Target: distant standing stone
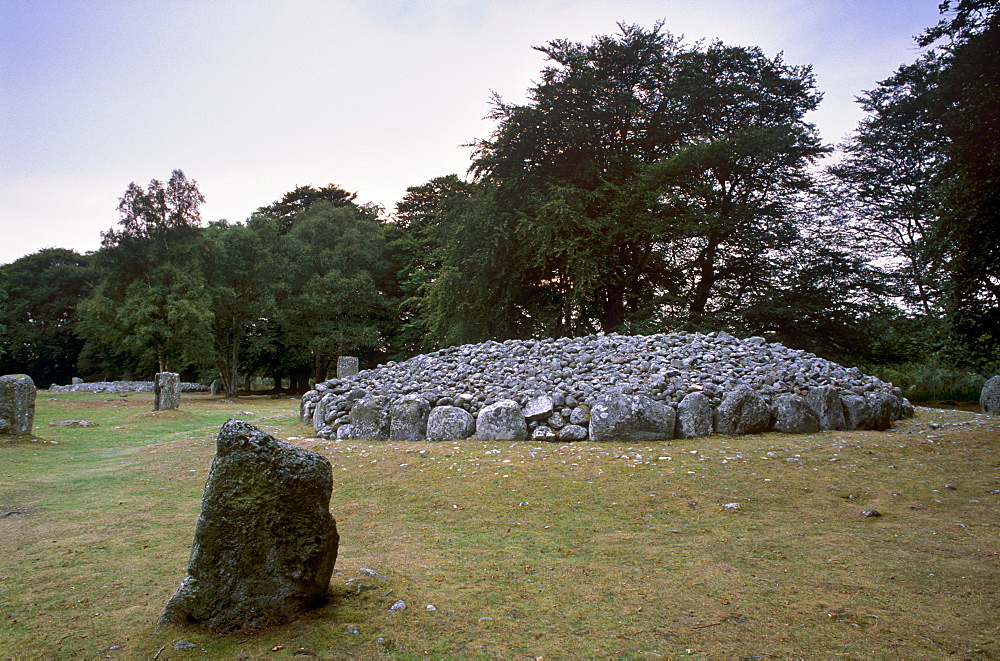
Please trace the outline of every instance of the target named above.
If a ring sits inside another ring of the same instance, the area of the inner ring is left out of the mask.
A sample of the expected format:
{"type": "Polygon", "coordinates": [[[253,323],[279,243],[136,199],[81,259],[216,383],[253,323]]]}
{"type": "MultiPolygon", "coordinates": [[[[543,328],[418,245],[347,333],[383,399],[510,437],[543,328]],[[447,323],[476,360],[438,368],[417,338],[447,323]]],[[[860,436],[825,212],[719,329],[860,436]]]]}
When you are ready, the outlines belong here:
{"type": "Polygon", "coordinates": [[[337,378],[343,378],[357,374],[359,371],[359,360],[357,357],[347,356],[339,356],[337,362],[337,378]]]}
{"type": "Polygon", "coordinates": [[[167,603],[158,624],[185,625],[199,623],[216,632],[285,624],[295,619],[301,612],[324,603],[338,550],[339,539],[335,521],[328,509],[332,490],[332,469],[328,459],[317,453],[281,442],[244,421],[231,420],[223,425],[217,439],[217,451],[205,488],[186,579],[167,603]]]}
{"type": "Polygon", "coordinates": [[[0,376],[0,434],[16,436],[31,434],[33,426],[35,408],[36,388],[30,376],[23,374],[0,376]]]}
{"type": "Polygon", "coordinates": [[[985,383],[982,389],[980,399],[980,404],[983,412],[992,415],[1000,415],[1000,376],[994,376],[985,383]]]}
{"type": "Polygon", "coordinates": [[[164,372],[157,373],[154,379],[154,410],[165,410],[178,409],[180,402],[180,382],[179,373],[164,372]]]}

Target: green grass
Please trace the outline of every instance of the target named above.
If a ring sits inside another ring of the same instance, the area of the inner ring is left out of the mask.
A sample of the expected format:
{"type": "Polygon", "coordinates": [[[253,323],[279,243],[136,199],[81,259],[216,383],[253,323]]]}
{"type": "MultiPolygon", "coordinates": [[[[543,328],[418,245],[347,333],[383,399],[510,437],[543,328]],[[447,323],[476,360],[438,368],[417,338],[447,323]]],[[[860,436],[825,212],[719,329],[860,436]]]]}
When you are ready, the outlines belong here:
{"type": "Polygon", "coordinates": [[[289,658],[302,651],[328,658],[743,658],[972,658],[1000,657],[1000,515],[1000,420],[960,411],[919,410],[917,419],[898,423],[891,431],[719,437],[656,444],[434,443],[324,442],[296,422],[297,402],[253,397],[229,403],[203,395],[183,397],[182,412],[152,414],[149,395],[40,394],[38,404],[36,438],[0,444],[0,657],[30,658],[113,657],[210,657],[289,658]],[[155,625],[157,617],[184,574],[217,427],[238,411],[254,411],[249,419],[276,436],[327,455],[334,466],[333,510],[342,539],[330,604],[282,628],[225,635],[155,625]],[[77,429],[48,427],[49,420],[94,419],[101,427],[77,429]],[[387,612],[397,598],[408,603],[405,612],[387,612]],[[192,651],[173,650],[180,639],[196,643],[192,651]],[[870,506],[884,514],[876,519],[860,516],[870,506]],[[361,567],[377,570],[386,580],[363,575],[361,567]]]}

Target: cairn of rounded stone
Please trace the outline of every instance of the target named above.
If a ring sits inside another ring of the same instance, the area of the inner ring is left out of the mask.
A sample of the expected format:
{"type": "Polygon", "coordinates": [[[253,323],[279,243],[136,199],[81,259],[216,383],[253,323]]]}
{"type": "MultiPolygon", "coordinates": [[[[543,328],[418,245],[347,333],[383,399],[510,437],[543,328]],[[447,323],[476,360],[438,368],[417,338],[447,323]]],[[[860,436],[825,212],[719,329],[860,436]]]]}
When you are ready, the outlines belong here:
{"type": "MultiPolygon", "coordinates": [[[[645,336],[597,335],[575,338],[511,340],[453,347],[320,383],[301,398],[300,415],[303,424],[312,424],[321,438],[388,440],[397,416],[401,425],[411,406],[396,406],[417,397],[428,404],[426,437],[436,439],[449,432],[462,439],[469,432],[461,425],[454,433],[433,425],[446,410],[452,419],[456,408],[466,412],[474,422],[473,436],[485,440],[543,440],[561,442],[608,437],[605,414],[610,402],[630,397],[644,397],[651,411],[674,417],[673,429],[656,433],[671,437],[697,437],[713,433],[742,434],[773,430],[795,433],[853,428],[885,429],[902,416],[912,416],[913,409],[894,385],[808,353],[755,337],[739,339],[723,332],[704,334],[679,332],[645,336]],[[602,418],[595,421],[594,410],[602,411],[602,418]]],[[[424,413],[421,409],[413,436],[418,436],[424,413]]]]}
{"type": "Polygon", "coordinates": [[[33,381],[30,376],[22,374],[0,376],[0,435],[20,436],[31,434],[33,427],[37,390],[33,381]]]}
{"type": "Polygon", "coordinates": [[[328,460],[320,454],[282,442],[243,421],[233,419],[223,425],[217,439],[217,452],[205,487],[186,578],[168,602],[158,621],[162,625],[201,624],[216,632],[281,625],[294,620],[301,613],[325,602],[338,549],[339,539],[335,521],[329,511],[332,488],[332,469],[328,460]]]}
{"type": "Polygon", "coordinates": [[[154,411],[179,409],[180,404],[180,382],[179,373],[163,372],[155,375],[153,388],[154,396],[154,411]]]}
{"type": "Polygon", "coordinates": [[[1000,376],[994,376],[985,382],[982,388],[980,398],[980,404],[982,412],[991,415],[1000,415],[1000,376]]]}

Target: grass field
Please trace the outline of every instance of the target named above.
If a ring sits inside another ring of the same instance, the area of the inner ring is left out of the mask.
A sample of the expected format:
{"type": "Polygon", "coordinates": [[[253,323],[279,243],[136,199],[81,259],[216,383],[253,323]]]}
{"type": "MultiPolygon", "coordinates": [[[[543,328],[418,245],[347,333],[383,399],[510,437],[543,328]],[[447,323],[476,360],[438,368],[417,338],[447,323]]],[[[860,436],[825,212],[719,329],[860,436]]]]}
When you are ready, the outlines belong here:
{"type": "Polygon", "coordinates": [[[927,408],[888,431],[707,438],[646,445],[451,442],[383,443],[323,441],[297,422],[297,400],[254,397],[229,401],[202,395],[183,395],[181,411],[153,413],[151,395],[39,394],[35,438],[0,441],[0,657],[23,658],[352,658],[1000,658],[1000,418],[927,408]],[[217,429],[229,417],[243,417],[281,439],[324,453],[334,465],[333,511],[342,540],[329,605],[279,629],[222,635],[155,625],[160,612],[184,575],[217,429]],[[52,427],[49,421],[86,418],[100,424],[92,428],[52,427]],[[407,610],[388,611],[401,598],[407,610]],[[174,649],[180,640],[194,645],[188,650],[174,649]],[[881,517],[860,515],[875,507],[881,517]]]}

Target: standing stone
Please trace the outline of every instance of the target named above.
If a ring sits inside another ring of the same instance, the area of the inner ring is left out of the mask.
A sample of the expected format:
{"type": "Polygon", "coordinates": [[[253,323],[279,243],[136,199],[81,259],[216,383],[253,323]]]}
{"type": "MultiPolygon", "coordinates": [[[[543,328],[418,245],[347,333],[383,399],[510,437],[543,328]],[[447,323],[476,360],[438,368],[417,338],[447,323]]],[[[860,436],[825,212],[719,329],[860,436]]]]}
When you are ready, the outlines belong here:
{"type": "Polygon", "coordinates": [[[430,406],[426,399],[417,395],[405,395],[392,404],[389,410],[390,425],[389,430],[389,440],[396,442],[404,442],[425,440],[430,406]]]}
{"type": "Polygon", "coordinates": [[[454,406],[436,406],[430,412],[428,417],[426,435],[428,440],[453,440],[470,438],[475,432],[475,420],[469,412],[464,409],[454,406]]]}
{"type": "Polygon", "coordinates": [[[479,413],[476,420],[476,438],[485,441],[522,441],[528,438],[527,422],[518,403],[512,400],[504,399],[482,408],[479,413]]]}
{"type": "Polygon", "coordinates": [[[684,396],[677,408],[677,426],[676,435],[680,438],[689,438],[710,436],[713,428],[712,421],[712,408],[710,398],[701,392],[692,392],[684,396]]]}
{"type": "Polygon", "coordinates": [[[165,372],[155,374],[154,383],[154,410],[165,410],[178,409],[180,401],[180,381],[178,373],[165,372]]]}
{"type": "Polygon", "coordinates": [[[809,391],[806,397],[806,402],[818,417],[821,430],[843,430],[847,428],[847,424],[844,414],[843,404],[838,390],[831,386],[820,386],[809,391]]]}
{"type": "Polygon", "coordinates": [[[339,356],[337,360],[337,378],[342,379],[348,376],[354,375],[359,372],[359,360],[357,357],[347,356],[339,356]]]}
{"type": "Polygon", "coordinates": [[[992,415],[1000,415],[1000,376],[994,376],[985,383],[981,391],[980,402],[981,408],[984,413],[992,415]]]}
{"type": "Polygon", "coordinates": [[[801,396],[793,394],[780,395],[775,401],[774,412],[774,428],[778,431],[789,433],[814,433],[820,430],[819,418],[801,396]]]}
{"type": "Polygon", "coordinates": [[[649,442],[673,439],[676,416],[673,409],[644,395],[635,395],[621,394],[607,397],[595,403],[590,413],[589,436],[591,441],[649,442]]]}
{"type": "Polygon", "coordinates": [[[210,396],[218,396],[220,391],[221,383],[221,379],[215,379],[211,382],[210,389],[210,396]]]}
{"type": "Polygon", "coordinates": [[[30,376],[23,374],[0,376],[0,434],[14,436],[27,435],[31,433],[33,426],[35,408],[36,388],[30,376]]]}
{"type": "Polygon", "coordinates": [[[71,382],[72,385],[76,385],[84,383],[83,379],[79,377],[72,377],[71,382]]]}
{"type": "Polygon", "coordinates": [[[295,619],[301,612],[324,603],[338,550],[339,539],[335,521],[328,509],[332,488],[332,469],[328,460],[318,453],[281,442],[243,421],[231,420],[223,425],[217,439],[217,452],[204,490],[201,513],[196,525],[188,573],[160,616],[160,625],[202,624],[215,632],[283,625],[295,619]]]}
{"type": "Polygon", "coordinates": [[[350,413],[350,438],[387,441],[389,433],[389,419],[388,408],[392,401],[390,397],[382,395],[367,395],[356,402],[350,413]]]}
{"type": "Polygon", "coordinates": [[[317,431],[322,429],[326,424],[326,415],[334,401],[334,394],[326,394],[316,403],[311,420],[311,424],[317,431]]]}
{"type": "Polygon", "coordinates": [[[770,424],[771,411],[768,405],[753,389],[743,383],[733,391],[727,394],[716,410],[714,417],[714,428],[717,433],[725,435],[739,435],[760,433],[767,430],[770,424]]]}

